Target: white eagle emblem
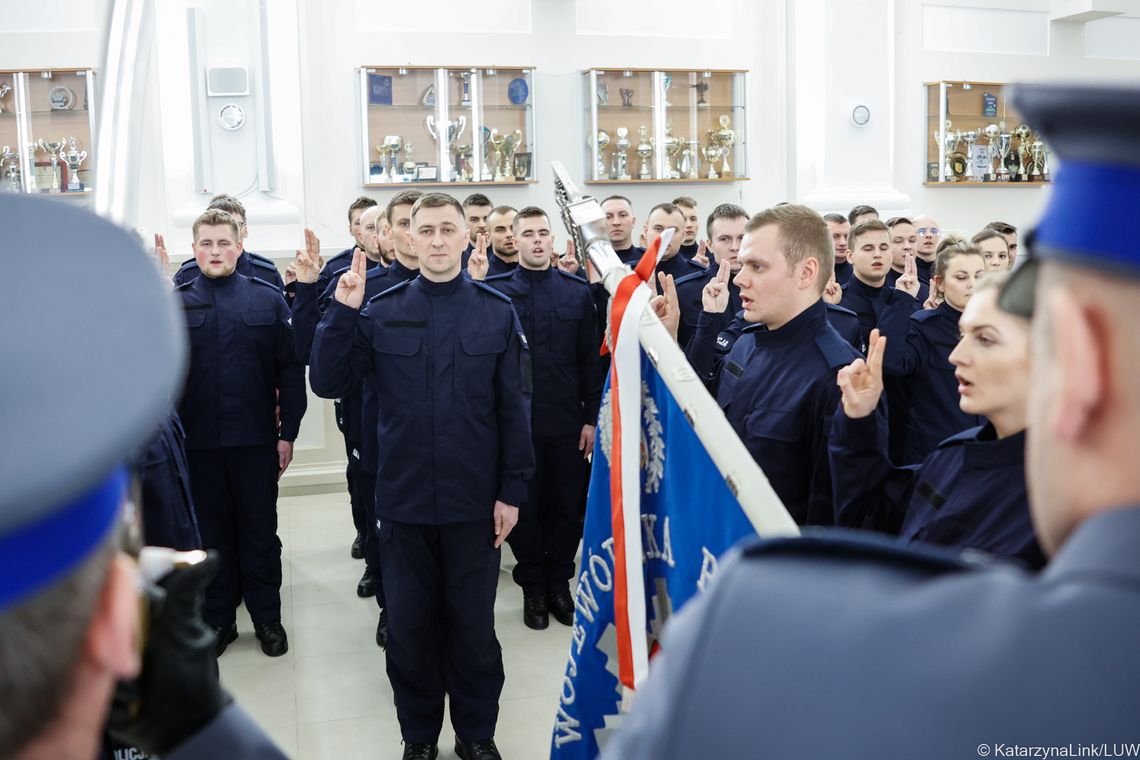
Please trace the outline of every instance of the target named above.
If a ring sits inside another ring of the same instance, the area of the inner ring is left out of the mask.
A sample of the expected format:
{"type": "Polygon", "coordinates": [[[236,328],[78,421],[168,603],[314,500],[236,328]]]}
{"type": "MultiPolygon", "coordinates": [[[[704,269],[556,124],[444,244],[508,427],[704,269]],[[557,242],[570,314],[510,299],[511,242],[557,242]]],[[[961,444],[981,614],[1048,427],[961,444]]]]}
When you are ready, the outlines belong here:
{"type": "MultiPolygon", "coordinates": [[[[642,412],[640,469],[644,472],[644,490],[646,494],[658,493],[664,473],[665,445],[663,437],[663,427],[659,419],[660,413],[655,400],[651,394],[647,383],[642,380],[642,412]]],[[[611,454],[613,418],[611,400],[611,391],[607,390],[603,398],[599,418],[598,428],[601,438],[601,450],[608,463],[612,462],[611,454]]]]}

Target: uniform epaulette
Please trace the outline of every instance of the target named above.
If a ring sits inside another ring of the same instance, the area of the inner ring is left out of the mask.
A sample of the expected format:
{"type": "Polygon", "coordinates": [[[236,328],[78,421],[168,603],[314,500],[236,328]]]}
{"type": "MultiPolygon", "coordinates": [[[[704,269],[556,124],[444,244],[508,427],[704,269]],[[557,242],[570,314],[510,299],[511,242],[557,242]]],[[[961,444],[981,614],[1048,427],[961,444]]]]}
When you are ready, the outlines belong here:
{"type": "Polygon", "coordinates": [[[269,288],[277,293],[281,293],[281,290],[276,284],[265,281],[258,277],[246,277],[251,281],[258,284],[269,288]]]}
{"type": "Polygon", "coordinates": [[[410,285],[415,280],[405,280],[385,290],[369,299],[368,303],[371,303],[386,296],[397,292],[410,285]]]}
{"type": "Polygon", "coordinates": [[[472,283],[474,285],[479,289],[496,297],[510,304],[512,301],[510,297],[500,292],[480,281],[473,280],[472,283]]]}
{"type": "Polygon", "coordinates": [[[911,319],[921,323],[937,316],[941,313],[938,309],[924,309],[926,308],[916,311],[911,315],[911,319]]]}
{"type": "Polygon", "coordinates": [[[686,262],[690,265],[696,268],[701,272],[704,273],[708,271],[709,267],[694,261],[687,259],[686,262]]]}
{"type": "Polygon", "coordinates": [[[984,426],[975,426],[947,438],[939,443],[936,448],[940,449],[964,443],[975,441],[979,433],[984,426]]]}
{"type": "Polygon", "coordinates": [[[684,283],[700,279],[705,279],[707,275],[707,270],[700,271],[696,271],[685,275],[675,280],[674,286],[684,283]]]}
{"type": "Polygon", "coordinates": [[[516,270],[511,271],[497,274],[486,277],[482,282],[496,281],[501,280],[508,279],[513,276],[516,270]]]}
{"type": "Polygon", "coordinates": [[[253,266],[262,267],[260,268],[273,270],[274,272],[278,271],[277,266],[269,260],[262,257],[254,257],[254,255],[250,255],[250,261],[253,266]]]}
{"type": "Polygon", "coordinates": [[[832,529],[813,535],[807,535],[796,538],[754,539],[741,547],[745,562],[758,561],[772,557],[843,560],[858,560],[926,573],[943,573],[969,571],[994,563],[993,559],[983,553],[958,550],[930,545],[919,546],[900,544],[896,538],[851,530],[832,529]]]}
{"type": "Polygon", "coordinates": [[[184,289],[191,285],[195,282],[197,278],[195,278],[176,285],[175,284],[174,290],[177,291],[184,289]]]}
{"type": "Polygon", "coordinates": [[[198,268],[198,264],[196,259],[192,258],[181,264],[178,271],[180,272],[185,269],[192,268],[198,268]]]}
{"type": "Polygon", "coordinates": [[[269,258],[263,255],[246,250],[245,252],[249,257],[253,261],[258,261],[269,264],[272,266],[275,266],[274,262],[269,258]]]}
{"type": "Polygon", "coordinates": [[[815,343],[826,362],[829,369],[834,369],[844,367],[851,363],[858,355],[849,343],[847,342],[833,330],[828,330],[822,332],[815,337],[815,343]]]}
{"type": "Polygon", "coordinates": [[[589,285],[589,283],[582,277],[576,274],[567,272],[561,269],[556,267],[555,270],[557,272],[562,276],[576,281],[582,284],[589,285]]]}
{"type": "Polygon", "coordinates": [[[351,265],[335,270],[333,273],[333,277],[340,276],[351,269],[351,265]]]}
{"type": "MultiPolygon", "coordinates": [[[[384,266],[378,266],[368,269],[365,280],[388,275],[389,268],[384,266]]],[[[341,269],[334,273],[334,277],[338,277],[351,268],[351,266],[341,269]]]]}
{"type": "Polygon", "coordinates": [[[858,317],[858,314],[852,310],[841,306],[837,304],[826,303],[826,308],[831,311],[848,315],[858,317]]]}

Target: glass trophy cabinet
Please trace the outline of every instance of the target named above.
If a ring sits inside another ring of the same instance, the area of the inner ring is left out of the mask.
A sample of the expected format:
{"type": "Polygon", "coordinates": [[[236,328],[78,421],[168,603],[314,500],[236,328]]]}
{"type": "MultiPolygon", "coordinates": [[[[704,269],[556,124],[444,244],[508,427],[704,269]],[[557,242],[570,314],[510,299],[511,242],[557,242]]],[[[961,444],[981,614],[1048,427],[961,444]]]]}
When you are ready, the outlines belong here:
{"type": "Polygon", "coordinates": [[[449,68],[409,67],[363,67],[358,69],[361,124],[361,170],[363,187],[397,187],[401,185],[535,183],[533,68],[470,67],[449,68]]]}
{"type": "Polygon", "coordinates": [[[585,114],[585,175],[589,183],[661,182],[667,183],[728,182],[747,179],[746,70],[663,70],[594,68],[583,71],[585,114]]]}
{"type": "Polygon", "coordinates": [[[1007,85],[998,83],[951,81],[925,83],[927,98],[925,184],[941,186],[1041,186],[1051,180],[1049,147],[1031,127],[1007,103],[1007,85]]]}
{"type": "Polygon", "coordinates": [[[92,171],[94,150],[93,73],[89,70],[54,69],[22,72],[0,72],[0,192],[47,193],[80,197],[92,192],[92,171]]]}

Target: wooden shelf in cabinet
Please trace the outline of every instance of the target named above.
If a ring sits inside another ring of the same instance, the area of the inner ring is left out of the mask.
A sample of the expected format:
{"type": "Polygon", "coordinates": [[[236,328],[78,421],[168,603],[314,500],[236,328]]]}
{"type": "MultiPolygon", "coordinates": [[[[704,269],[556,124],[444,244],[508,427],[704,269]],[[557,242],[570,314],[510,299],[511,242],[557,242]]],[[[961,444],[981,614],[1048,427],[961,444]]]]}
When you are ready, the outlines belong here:
{"type": "Polygon", "coordinates": [[[1029,181],[1007,182],[962,181],[952,182],[926,181],[923,184],[930,187],[948,187],[963,186],[986,187],[1039,187],[1052,184],[1052,181],[1029,181]]]}
{"type": "Polygon", "coordinates": [[[638,179],[624,180],[585,180],[585,184],[680,184],[719,183],[727,183],[750,180],[750,177],[732,177],[728,178],[721,178],[711,179],[705,178],[691,179],[687,178],[669,179],[652,179],[642,180],[638,179]]]}
{"type": "Polygon", "coordinates": [[[505,187],[537,184],[538,180],[517,180],[496,182],[488,180],[489,181],[476,181],[466,182],[462,181],[450,182],[428,181],[392,183],[365,183],[362,187],[379,189],[392,188],[405,188],[409,189],[421,187],[455,187],[486,186],[505,187]]]}

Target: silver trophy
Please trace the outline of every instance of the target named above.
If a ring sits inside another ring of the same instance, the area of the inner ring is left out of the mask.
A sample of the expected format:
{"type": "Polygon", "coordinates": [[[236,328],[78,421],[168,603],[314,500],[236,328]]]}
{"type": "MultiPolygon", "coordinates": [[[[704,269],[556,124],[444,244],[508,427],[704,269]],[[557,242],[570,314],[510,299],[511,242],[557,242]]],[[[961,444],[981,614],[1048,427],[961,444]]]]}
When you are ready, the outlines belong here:
{"type": "Polygon", "coordinates": [[[615,150],[613,155],[611,176],[620,181],[628,181],[632,179],[628,172],[628,152],[632,146],[632,142],[628,138],[629,130],[625,127],[620,127],[616,130],[617,138],[614,144],[615,150]]]}
{"type": "Polygon", "coordinates": [[[996,181],[997,177],[994,168],[994,162],[998,155],[998,142],[1000,133],[1000,129],[997,124],[990,123],[983,131],[987,141],[986,146],[987,170],[983,179],[989,182],[996,181]]]}
{"type": "Polygon", "coordinates": [[[698,141],[692,138],[688,143],[689,167],[687,172],[682,172],[687,179],[699,179],[699,163],[700,153],[698,141]]]}
{"type": "Polygon", "coordinates": [[[409,180],[414,179],[417,168],[416,163],[413,157],[413,142],[407,142],[404,147],[405,155],[405,160],[402,165],[402,175],[409,180]]]}
{"type": "Polygon", "coordinates": [[[474,152],[472,144],[461,144],[456,146],[456,156],[460,179],[462,181],[468,182],[475,180],[473,164],[474,152]]]}
{"type": "Polygon", "coordinates": [[[46,141],[41,138],[38,142],[39,149],[45,152],[51,160],[51,165],[52,179],[50,191],[56,193],[61,191],[59,164],[59,154],[64,144],[64,141],[46,141]]]}
{"type": "Polygon", "coordinates": [[[683,176],[680,167],[680,161],[684,150],[686,149],[687,143],[683,138],[675,137],[668,134],[670,128],[667,126],[667,138],[665,143],[666,163],[666,178],[673,179],[679,179],[683,176]]]}
{"type": "Polygon", "coordinates": [[[642,180],[653,179],[653,174],[650,165],[650,160],[653,154],[654,148],[648,137],[648,128],[643,124],[639,129],[640,138],[635,151],[641,159],[638,178],[642,180]]]}
{"type": "Polygon", "coordinates": [[[942,131],[935,135],[943,147],[945,155],[945,160],[942,171],[943,175],[943,181],[951,182],[956,181],[951,162],[951,155],[956,148],[960,141],[960,136],[959,132],[951,130],[951,124],[948,119],[942,131]]]}
{"type": "Polygon", "coordinates": [[[1029,180],[1037,182],[1042,181],[1044,173],[1044,143],[1039,139],[1035,139],[1030,145],[1029,180]]]}
{"type": "Polygon", "coordinates": [[[461,73],[461,106],[471,106],[471,83],[472,73],[461,73]]]}
{"type": "Polygon", "coordinates": [[[735,142],[735,132],[731,128],[731,120],[730,116],[726,114],[722,114],[718,120],[720,128],[713,133],[713,141],[721,148],[723,161],[721,171],[721,177],[733,177],[733,171],[729,162],[729,156],[732,148],[735,142]]]}
{"type": "Polygon", "coordinates": [[[722,155],[722,151],[719,145],[713,143],[702,148],[702,153],[708,165],[708,171],[705,179],[719,179],[719,176],[715,170],[715,165],[722,155]]]}
{"type": "Polygon", "coordinates": [[[696,171],[693,159],[693,151],[691,150],[687,141],[681,140],[679,142],[681,146],[680,157],[678,163],[678,174],[680,178],[691,178],[696,171]]]}
{"type": "Polygon", "coordinates": [[[13,193],[20,192],[21,188],[21,174],[19,166],[19,155],[17,151],[12,151],[8,145],[4,145],[0,153],[0,171],[3,171],[6,181],[6,190],[13,193]]]}
{"type": "Polygon", "coordinates": [[[72,137],[68,140],[68,145],[66,151],[61,150],[59,157],[67,164],[69,171],[67,190],[71,192],[81,191],[83,187],[79,180],[79,171],[82,163],[87,159],[88,155],[87,151],[83,150],[78,150],[76,138],[72,137]]]}
{"type": "Polygon", "coordinates": [[[403,141],[401,137],[397,135],[388,135],[383,138],[382,144],[383,150],[387,157],[387,161],[385,167],[385,172],[389,182],[396,182],[400,181],[399,175],[400,171],[398,163],[398,155],[403,145],[403,141]]]}
{"type": "Polygon", "coordinates": [[[605,153],[611,143],[611,139],[608,133],[603,130],[599,130],[596,137],[597,153],[597,162],[595,170],[595,179],[604,179],[608,178],[608,171],[606,167],[606,162],[605,153]]]}
{"type": "MultiPolygon", "coordinates": [[[[11,93],[12,87],[8,83],[0,83],[0,100],[7,96],[10,91],[11,93]]],[[[0,113],[4,113],[2,103],[0,103],[0,113]]]]}
{"type": "Polygon", "coordinates": [[[1029,141],[1032,131],[1027,124],[1023,123],[1017,126],[1013,131],[1013,136],[1019,141],[1016,149],[1013,153],[1015,166],[1011,170],[1011,179],[1017,179],[1023,181],[1027,178],[1030,145],[1029,141]]]}
{"type": "Polygon", "coordinates": [[[964,181],[973,181],[977,179],[974,169],[974,146],[978,138],[978,130],[969,130],[961,133],[961,139],[966,145],[966,165],[964,177],[964,181]]]}
{"type": "Polygon", "coordinates": [[[1012,134],[1008,132],[1001,132],[998,137],[997,144],[998,159],[999,161],[997,176],[998,181],[1003,182],[1009,181],[1010,177],[1010,173],[1007,167],[1008,160],[1012,146],[1012,134]]]}
{"type": "Polygon", "coordinates": [[[428,115],[425,121],[427,132],[437,143],[446,139],[447,154],[446,159],[447,164],[443,168],[443,175],[450,177],[452,171],[452,162],[451,155],[457,141],[462,135],[467,123],[466,116],[460,115],[457,119],[448,121],[446,125],[437,125],[434,115],[428,115]]]}

